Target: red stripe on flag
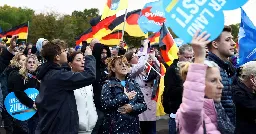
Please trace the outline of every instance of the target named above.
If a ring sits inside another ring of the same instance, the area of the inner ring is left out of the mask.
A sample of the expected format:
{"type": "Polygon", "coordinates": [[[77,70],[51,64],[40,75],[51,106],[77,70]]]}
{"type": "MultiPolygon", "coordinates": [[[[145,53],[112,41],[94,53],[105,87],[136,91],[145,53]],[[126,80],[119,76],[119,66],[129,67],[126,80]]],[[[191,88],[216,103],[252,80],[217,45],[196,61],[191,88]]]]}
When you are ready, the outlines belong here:
{"type": "Polygon", "coordinates": [[[5,35],[5,36],[10,35],[16,35],[20,33],[27,33],[28,31],[28,27],[23,27],[16,29],[17,30],[7,32],[5,35]]]}

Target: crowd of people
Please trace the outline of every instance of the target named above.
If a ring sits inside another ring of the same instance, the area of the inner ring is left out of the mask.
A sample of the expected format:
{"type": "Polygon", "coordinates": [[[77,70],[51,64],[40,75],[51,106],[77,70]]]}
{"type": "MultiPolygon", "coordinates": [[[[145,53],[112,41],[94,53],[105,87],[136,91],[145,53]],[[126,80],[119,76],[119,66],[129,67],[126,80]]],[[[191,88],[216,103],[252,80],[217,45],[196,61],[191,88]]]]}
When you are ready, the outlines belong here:
{"type": "Polygon", "coordinates": [[[159,81],[164,76],[159,75],[161,63],[166,66],[166,73],[164,77],[164,91],[161,97],[165,113],[170,115],[169,126],[169,134],[205,134],[209,133],[218,134],[256,134],[256,61],[249,62],[238,68],[234,67],[233,57],[236,51],[230,27],[225,26],[219,37],[212,41],[208,41],[209,34],[198,31],[194,36],[190,44],[185,44],[179,47],[178,58],[169,66],[164,62],[158,48],[151,48],[147,39],[143,41],[141,48],[131,48],[125,49],[123,40],[116,48],[111,48],[94,39],[90,42],[74,48],[67,48],[67,44],[63,40],[57,39],[50,41],[43,38],[38,39],[35,45],[31,44],[17,43],[17,36],[13,36],[8,47],[1,42],[0,69],[0,84],[1,90],[0,94],[1,118],[4,128],[8,134],[119,134],[156,134],[156,120],[157,102],[153,99],[158,95],[159,81]],[[13,91],[19,101],[27,107],[35,109],[37,113],[31,118],[25,121],[16,120],[8,114],[3,103],[5,97],[13,91]],[[24,91],[29,88],[37,88],[39,93],[34,102],[24,91]]]}

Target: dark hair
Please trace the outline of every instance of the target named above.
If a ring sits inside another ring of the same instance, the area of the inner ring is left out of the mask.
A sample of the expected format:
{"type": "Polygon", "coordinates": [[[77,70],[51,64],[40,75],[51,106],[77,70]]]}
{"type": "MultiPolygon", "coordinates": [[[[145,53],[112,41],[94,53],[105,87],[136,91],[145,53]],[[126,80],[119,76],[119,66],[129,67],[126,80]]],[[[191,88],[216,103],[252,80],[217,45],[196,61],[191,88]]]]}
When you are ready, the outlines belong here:
{"type": "Polygon", "coordinates": [[[76,52],[74,52],[68,56],[68,62],[73,62],[75,57],[77,56],[75,55],[82,54],[83,56],[83,53],[75,51],[76,52]]]}
{"type": "MultiPolygon", "coordinates": [[[[221,33],[216,39],[212,41],[208,44],[207,45],[209,51],[212,47],[212,42],[215,41],[220,41],[221,35],[221,33]]],[[[231,33],[232,32],[232,28],[229,26],[224,26],[223,30],[221,31],[224,32],[230,32],[231,33]]]]}
{"type": "Polygon", "coordinates": [[[41,56],[42,54],[43,58],[47,60],[48,61],[49,61],[53,62],[56,56],[60,54],[61,54],[61,49],[65,49],[66,45],[67,44],[63,41],[59,39],[54,39],[56,40],[49,41],[42,47],[41,56]]]}
{"type": "Polygon", "coordinates": [[[130,62],[133,56],[134,52],[129,52],[125,54],[125,56],[128,62],[130,62]]]}

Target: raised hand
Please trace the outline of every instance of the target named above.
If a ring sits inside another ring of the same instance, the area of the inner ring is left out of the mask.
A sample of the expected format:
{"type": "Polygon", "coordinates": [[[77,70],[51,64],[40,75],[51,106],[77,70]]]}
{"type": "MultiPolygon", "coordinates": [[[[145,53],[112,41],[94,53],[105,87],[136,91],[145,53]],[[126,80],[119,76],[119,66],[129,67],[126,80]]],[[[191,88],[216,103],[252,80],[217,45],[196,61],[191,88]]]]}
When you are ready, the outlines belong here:
{"type": "Polygon", "coordinates": [[[193,37],[192,41],[191,42],[192,47],[194,51],[195,63],[204,63],[205,58],[206,54],[206,52],[205,48],[208,43],[210,43],[210,41],[208,40],[210,36],[210,34],[208,34],[205,32],[204,32],[199,35],[200,31],[197,31],[193,37]]]}
{"type": "Polygon", "coordinates": [[[128,96],[129,100],[133,99],[136,95],[137,93],[135,91],[127,92],[127,90],[128,89],[124,88],[124,93],[128,96]]]}
{"type": "Polygon", "coordinates": [[[92,51],[90,47],[88,46],[87,46],[84,54],[85,56],[88,55],[92,55],[92,51]]]}
{"type": "Polygon", "coordinates": [[[132,112],[132,106],[129,104],[125,104],[125,105],[119,108],[118,107],[118,112],[123,113],[121,114],[126,114],[132,112]]]}

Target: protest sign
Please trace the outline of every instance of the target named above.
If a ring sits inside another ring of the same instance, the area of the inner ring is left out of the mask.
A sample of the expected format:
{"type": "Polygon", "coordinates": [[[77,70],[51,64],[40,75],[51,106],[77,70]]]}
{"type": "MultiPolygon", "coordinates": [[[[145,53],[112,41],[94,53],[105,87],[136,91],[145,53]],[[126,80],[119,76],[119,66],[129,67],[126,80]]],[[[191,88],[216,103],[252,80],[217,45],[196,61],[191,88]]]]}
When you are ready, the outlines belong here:
{"type": "Polygon", "coordinates": [[[163,4],[163,0],[159,0],[159,1],[147,3],[144,7],[141,12],[141,15],[139,19],[138,18],[138,23],[140,27],[144,33],[153,32],[158,32],[161,28],[166,19],[165,18],[163,4]]]}
{"type": "Polygon", "coordinates": [[[195,32],[199,29],[202,31],[206,31],[207,32],[211,35],[210,40],[213,40],[219,36],[219,35],[222,31],[224,27],[224,15],[223,10],[232,10],[240,7],[245,4],[248,0],[193,0],[195,1],[189,0],[164,0],[164,1],[163,5],[165,9],[166,25],[171,28],[178,37],[181,38],[187,43],[191,42],[193,36],[195,32]]]}
{"type": "MultiPolygon", "coordinates": [[[[15,95],[14,92],[12,92],[8,94],[5,99],[4,104],[7,111],[13,118],[23,121],[30,119],[36,112],[36,110],[32,108],[29,108],[22,104],[15,95]]],[[[36,97],[39,93],[39,91],[37,89],[33,88],[29,88],[24,91],[28,96],[30,98],[34,101],[35,101],[36,97]]]]}

